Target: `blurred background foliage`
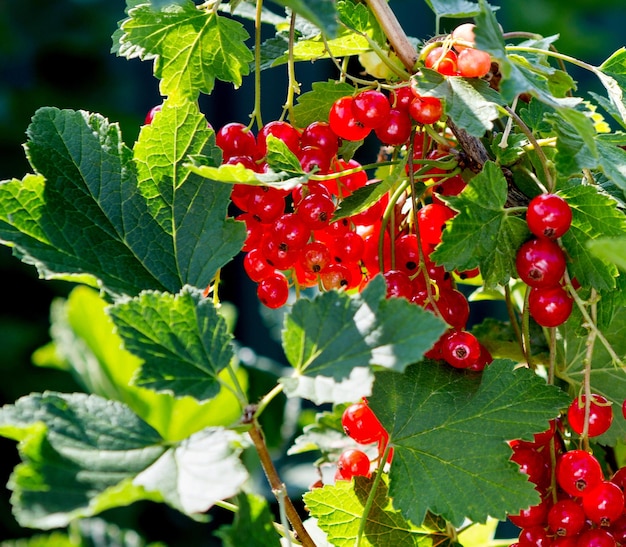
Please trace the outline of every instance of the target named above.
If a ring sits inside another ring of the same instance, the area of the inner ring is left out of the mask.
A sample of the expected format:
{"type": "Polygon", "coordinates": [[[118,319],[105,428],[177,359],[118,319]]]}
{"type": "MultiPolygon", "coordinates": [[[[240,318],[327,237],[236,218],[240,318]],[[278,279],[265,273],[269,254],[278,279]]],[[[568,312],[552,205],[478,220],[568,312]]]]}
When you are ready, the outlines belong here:
{"type": "MultiPolygon", "coordinates": [[[[111,35],[124,15],[125,1],[119,0],[0,0],[0,180],[22,177],[30,170],[21,146],[31,117],[40,106],[53,106],[98,112],[120,123],[126,143],[132,147],[147,111],[161,100],[150,62],[129,61],[110,55],[111,35]]],[[[0,272],[3,290],[0,307],[0,404],[12,402],[21,395],[47,389],[73,392],[80,389],[69,374],[58,370],[36,367],[31,362],[32,351],[49,341],[49,309],[53,298],[66,296],[71,288],[68,283],[40,281],[34,269],[12,258],[10,248],[0,247],[0,272]]],[[[559,34],[558,50],[597,65],[623,45],[623,24],[626,19],[626,3],[622,0],[536,0],[510,1],[501,2],[497,17],[505,31],[522,30],[547,35],[559,34]]],[[[170,545],[212,545],[205,527],[165,508],[140,506],[113,512],[108,516],[120,524],[135,527],[150,541],[161,541],[170,545]]],[[[244,277],[240,277],[235,263],[225,283],[223,297],[235,303],[240,310],[236,335],[243,343],[252,347],[263,347],[262,354],[281,360],[279,345],[266,342],[270,335],[257,308],[253,287],[244,277]]],[[[218,84],[212,96],[201,98],[201,109],[215,128],[231,121],[247,122],[254,103],[250,76],[238,93],[233,93],[232,85],[218,84]]],[[[34,532],[20,528],[11,515],[8,490],[4,488],[13,467],[18,461],[14,443],[0,438],[2,461],[0,468],[0,540],[30,536],[34,532]]],[[[391,4],[408,34],[423,39],[434,33],[434,16],[422,1],[414,0],[392,0],[391,4]]],[[[285,91],[286,69],[282,67],[264,75],[263,116],[268,121],[280,115],[285,91]]],[[[328,63],[299,65],[296,73],[304,91],[309,90],[311,81],[333,77],[334,72],[328,63]]],[[[588,90],[599,90],[597,83],[581,72],[573,71],[582,95],[588,90]]],[[[261,393],[265,392],[264,378],[259,376],[252,385],[261,393]]],[[[442,30],[451,30],[458,21],[444,21],[442,30]]]]}

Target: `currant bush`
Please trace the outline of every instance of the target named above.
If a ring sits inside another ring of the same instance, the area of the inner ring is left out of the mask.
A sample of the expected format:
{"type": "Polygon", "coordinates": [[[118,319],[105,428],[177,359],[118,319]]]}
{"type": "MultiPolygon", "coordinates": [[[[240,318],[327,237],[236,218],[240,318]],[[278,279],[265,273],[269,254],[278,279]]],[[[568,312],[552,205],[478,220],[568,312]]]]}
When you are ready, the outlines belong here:
{"type": "Polygon", "coordinates": [[[20,524],[46,529],[74,525],[74,519],[143,499],[159,500],[200,521],[214,504],[236,513],[233,524],[219,530],[225,544],[372,545],[492,545],[496,519],[518,527],[509,542],[518,546],[626,546],[626,414],[624,260],[626,237],[626,106],[623,99],[626,53],[622,48],[597,67],[558,51],[551,38],[520,30],[504,32],[487,2],[425,2],[436,14],[437,28],[424,40],[407,37],[386,0],[301,2],[131,2],[114,38],[117,55],[153,60],[163,100],[138,121],[139,135],[134,146],[125,145],[117,125],[88,112],[44,108],[34,115],[26,147],[33,174],[0,183],[0,239],[44,277],[87,284],[52,310],[54,353],[54,365],[71,369],[89,394],[34,393],[0,409],[0,433],[18,441],[23,461],[9,483],[20,524]],[[218,80],[240,87],[249,74],[255,89],[248,122],[223,116],[219,127],[200,112],[200,94],[212,94],[218,80]],[[269,119],[265,83],[283,64],[288,80],[282,111],[269,119]],[[281,344],[284,362],[262,355],[267,348],[248,348],[238,336],[242,324],[281,344]],[[579,97],[569,65],[597,75],[607,94],[579,97]],[[334,75],[307,88],[298,80],[302,61],[326,63],[334,75]],[[283,481],[290,456],[306,457],[309,490],[283,481]],[[262,468],[278,507],[253,492],[257,464],[262,468]],[[251,287],[252,299],[233,312],[225,295],[240,303],[251,287]],[[442,29],[439,23],[456,20],[461,24],[442,29]]]}

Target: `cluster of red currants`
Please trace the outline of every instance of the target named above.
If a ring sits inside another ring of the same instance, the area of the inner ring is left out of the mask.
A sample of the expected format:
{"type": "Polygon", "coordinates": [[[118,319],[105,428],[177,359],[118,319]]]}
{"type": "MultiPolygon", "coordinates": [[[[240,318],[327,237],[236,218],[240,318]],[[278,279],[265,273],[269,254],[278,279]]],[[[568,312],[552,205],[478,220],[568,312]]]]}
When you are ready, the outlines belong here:
{"type": "MultiPolygon", "coordinates": [[[[363,445],[370,445],[377,442],[378,456],[373,462],[363,450],[352,448],[344,450],[338,458],[335,476],[335,480],[350,480],[355,476],[370,476],[371,471],[379,466],[387,448],[389,435],[364,399],[347,407],[344,411],[342,417],[342,425],[346,434],[357,443],[363,445]]],[[[387,458],[387,463],[391,463],[393,453],[390,447],[387,458]]]]}
{"type": "Polygon", "coordinates": [[[572,220],[572,212],[568,203],[558,195],[547,193],[538,195],[530,201],[526,215],[527,225],[535,237],[524,243],[516,254],[516,268],[519,276],[530,288],[528,303],[529,313],[538,324],[545,327],[555,327],[565,322],[572,312],[573,300],[561,283],[566,269],[566,257],[557,240],[569,230],[572,220]]]}
{"type": "Polygon", "coordinates": [[[606,479],[599,462],[593,454],[585,450],[575,449],[564,452],[554,419],[548,430],[535,436],[532,442],[515,440],[510,443],[513,450],[512,460],[520,466],[520,471],[527,474],[541,495],[541,501],[536,505],[509,516],[509,520],[521,529],[517,542],[511,547],[617,547],[626,543],[626,514],[624,496],[626,485],[626,468],[622,467],[606,479]]]}
{"type": "Polygon", "coordinates": [[[488,53],[474,47],[475,38],[474,33],[475,26],[470,23],[465,23],[456,27],[447,40],[444,40],[443,45],[437,45],[425,49],[424,67],[435,70],[444,76],[459,76],[467,78],[481,78],[487,75],[491,69],[491,58],[488,53]]]}

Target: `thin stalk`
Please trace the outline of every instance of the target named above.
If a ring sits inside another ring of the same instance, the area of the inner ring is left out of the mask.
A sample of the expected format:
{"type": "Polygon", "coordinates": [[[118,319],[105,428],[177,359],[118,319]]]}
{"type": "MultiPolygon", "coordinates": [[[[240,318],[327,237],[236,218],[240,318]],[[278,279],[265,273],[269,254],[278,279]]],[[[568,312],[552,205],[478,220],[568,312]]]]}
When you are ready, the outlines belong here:
{"type": "Polygon", "coordinates": [[[288,60],[287,66],[288,68],[288,85],[286,102],[284,108],[288,115],[289,120],[293,123],[294,119],[294,98],[296,93],[299,93],[300,88],[295,75],[295,66],[294,51],[293,51],[295,40],[295,29],[296,15],[295,11],[292,11],[290,22],[289,35],[288,60]]]}
{"type": "Polygon", "coordinates": [[[254,109],[251,118],[251,126],[256,122],[257,127],[260,129],[263,125],[262,121],[261,106],[261,36],[262,14],[263,0],[257,0],[256,4],[255,23],[255,62],[254,109]]]}
{"type": "Polygon", "coordinates": [[[286,485],[281,481],[270,455],[261,430],[257,421],[254,417],[251,423],[251,427],[248,432],[258,454],[263,469],[271,488],[279,503],[283,502],[285,515],[296,533],[296,537],[303,547],[317,547],[305,527],[297,511],[290,498],[285,495],[284,497],[279,493],[286,492],[286,485]]]}
{"type": "Polygon", "coordinates": [[[530,324],[530,315],[528,307],[528,303],[530,291],[528,286],[525,292],[523,309],[522,314],[522,328],[523,350],[529,368],[534,369],[534,367],[531,361],[530,324]]]}
{"type": "Polygon", "coordinates": [[[524,343],[520,327],[513,304],[511,295],[511,291],[508,284],[504,286],[505,296],[505,304],[509,319],[510,322],[518,343],[523,354],[526,355],[524,347],[524,343]]]}
{"type": "MultiPolygon", "coordinates": [[[[375,476],[363,510],[363,515],[359,523],[359,527],[355,541],[355,547],[360,547],[362,537],[364,533],[368,515],[373,505],[377,488],[380,483],[383,473],[380,467],[375,476]]],[[[391,446],[388,444],[385,450],[382,460],[384,462],[387,460],[391,446]]]]}
{"type": "Polygon", "coordinates": [[[602,72],[598,68],[590,64],[565,54],[560,53],[556,51],[549,51],[538,48],[523,46],[514,46],[510,45],[505,47],[506,51],[518,51],[530,53],[541,54],[553,57],[553,58],[568,62],[587,70],[597,75],[602,72]]]}
{"type": "Polygon", "coordinates": [[[270,404],[273,399],[283,391],[283,384],[277,384],[274,388],[263,397],[256,407],[255,415],[257,418],[262,414],[266,407],[270,404]]]}
{"type": "MultiPolygon", "coordinates": [[[[239,513],[239,506],[224,500],[219,500],[215,502],[216,507],[217,506],[233,513],[239,513]]],[[[291,534],[288,526],[286,527],[276,522],[273,522],[274,529],[284,538],[288,538],[291,534]]]]}
{"type": "Polygon", "coordinates": [[[517,114],[514,110],[507,106],[503,107],[512,118],[528,139],[539,159],[542,165],[545,179],[545,184],[549,192],[554,191],[554,183],[552,175],[549,168],[549,163],[547,157],[530,129],[517,114]]]}

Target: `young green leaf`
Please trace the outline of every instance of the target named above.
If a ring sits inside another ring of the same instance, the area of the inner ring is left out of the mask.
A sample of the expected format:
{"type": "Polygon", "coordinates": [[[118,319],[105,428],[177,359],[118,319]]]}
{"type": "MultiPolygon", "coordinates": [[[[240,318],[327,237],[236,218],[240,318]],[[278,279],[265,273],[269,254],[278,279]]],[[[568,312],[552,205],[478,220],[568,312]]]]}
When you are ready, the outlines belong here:
{"type": "MultiPolygon", "coordinates": [[[[383,278],[379,276],[372,280],[360,294],[352,296],[332,291],[321,294],[312,300],[299,299],[285,319],[285,329],[283,333],[283,344],[287,358],[296,371],[295,381],[302,376],[319,376],[341,381],[349,378],[354,369],[366,370],[371,365],[402,371],[409,364],[420,360],[424,352],[428,350],[445,330],[445,324],[433,314],[401,298],[386,299],[386,286],[383,278]]],[[[353,393],[352,398],[358,398],[359,394],[353,393]]]]}
{"type": "Polygon", "coordinates": [[[200,9],[191,0],[186,0],[175,4],[169,3],[161,8],[150,3],[143,3],[129,10],[129,17],[120,23],[120,32],[116,33],[118,44],[115,49],[118,55],[129,58],[154,59],[154,75],[161,80],[160,89],[162,95],[195,100],[200,92],[211,94],[216,79],[232,83],[237,87],[241,85],[243,76],[249,73],[253,55],[244,42],[250,37],[243,26],[238,22],[207,9],[200,9]]]}
{"type": "Polygon", "coordinates": [[[388,492],[387,480],[384,475],[373,494],[373,502],[368,514],[364,514],[364,507],[372,489],[373,478],[355,477],[353,482],[343,480],[306,493],[303,498],[312,516],[316,518],[318,526],[325,531],[329,541],[336,547],[354,547],[363,519],[366,519],[359,545],[363,547],[374,547],[386,545],[397,547],[429,547],[434,545],[451,547],[456,544],[446,535],[445,529],[435,525],[434,521],[426,523],[422,526],[416,526],[403,516],[401,512],[394,508],[388,492]]]}
{"type": "Polygon", "coordinates": [[[538,503],[539,495],[534,486],[510,459],[512,452],[505,441],[515,439],[532,439],[532,435],[546,429],[548,424],[569,401],[569,397],[558,388],[545,384],[544,380],[527,368],[516,368],[515,361],[495,360],[479,375],[459,371],[444,364],[427,361],[408,367],[404,374],[389,371],[377,372],[372,395],[368,398],[370,406],[389,434],[394,456],[390,471],[390,496],[405,518],[415,523],[423,522],[428,510],[458,526],[467,518],[476,522],[485,522],[488,516],[504,520],[507,512],[514,514],[520,509],[538,503]],[[450,488],[454,488],[455,496],[449,496],[450,488]]]}
{"type": "Polygon", "coordinates": [[[268,135],[267,140],[267,162],[269,166],[274,172],[285,173],[289,176],[300,176],[305,174],[297,157],[287,146],[282,140],[272,135],[268,135]]]}
{"type": "Polygon", "coordinates": [[[211,399],[219,393],[221,386],[219,373],[228,366],[233,357],[232,336],[228,331],[225,320],[216,310],[211,300],[204,298],[199,290],[186,287],[177,295],[147,291],[134,298],[119,302],[110,307],[108,311],[127,350],[143,359],[144,363],[134,380],[135,385],[152,389],[158,392],[169,392],[177,397],[191,396],[200,401],[211,399]]]}
{"type": "Polygon", "coordinates": [[[529,232],[524,219],[508,215],[504,207],[507,197],[507,182],[499,167],[494,162],[487,162],[482,170],[471,182],[460,195],[447,198],[447,203],[459,213],[449,223],[443,234],[442,243],[433,253],[432,258],[439,264],[443,264],[448,271],[456,269],[463,271],[480,266],[481,273],[487,286],[506,283],[510,277],[516,277],[515,260],[515,252],[527,237],[529,232]]]}

